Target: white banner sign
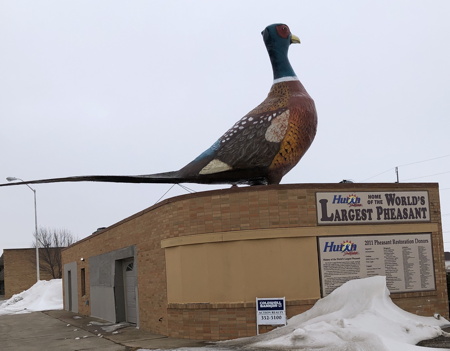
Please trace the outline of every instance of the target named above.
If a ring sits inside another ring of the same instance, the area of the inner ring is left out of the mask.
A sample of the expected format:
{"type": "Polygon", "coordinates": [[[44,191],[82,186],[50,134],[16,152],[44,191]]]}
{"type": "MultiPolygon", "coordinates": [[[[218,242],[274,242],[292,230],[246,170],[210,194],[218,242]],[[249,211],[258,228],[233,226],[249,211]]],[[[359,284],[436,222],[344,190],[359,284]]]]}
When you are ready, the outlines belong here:
{"type": "Polygon", "coordinates": [[[320,192],[316,193],[316,203],[318,220],[318,224],[325,225],[381,223],[404,222],[419,222],[430,221],[430,217],[428,192],[424,191],[398,192],[320,192]]]}
{"type": "Polygon", "coordinates": [[[285,298],[256,298],[257,325],[286,325],[286,318],[285,301],[285,298]]]}
{"type": "Polygon", "coordinates": [[[380,275],[386,277],[387,286],[390,292],[406,292],[435,290],[435,282],[431,233],[417,234],[364,235],[354,236],[319,237],[318,241],[320,260],[322,295],[326,296],[338,287],[350,280],[380,275]]]}

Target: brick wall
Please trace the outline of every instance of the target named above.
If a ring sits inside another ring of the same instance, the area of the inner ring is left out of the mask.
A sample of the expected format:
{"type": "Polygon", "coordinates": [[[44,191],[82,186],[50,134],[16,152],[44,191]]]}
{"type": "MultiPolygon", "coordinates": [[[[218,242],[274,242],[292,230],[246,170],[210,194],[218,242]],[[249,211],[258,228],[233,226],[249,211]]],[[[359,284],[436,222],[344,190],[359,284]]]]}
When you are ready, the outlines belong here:
{"type": "MultiPolygon", "coordinates": [[[[421,315],[431,315],[436,311],[448,317],[447,293],[438,188],[437,184],[303,184],[234,188],[186,195],[166,200],[86,238],[63,251],[63,263],[77,262],[78,291],[81,291],[80,268],[86,268],[86,297],[79,296],[79,313],[90,315],[89,294],[89,257],[135,245],[138,271],[139,328],[157,333],[184,338],[218,340],[253,335],[257,332],[254,301],[222,301],[215,303],[168,303],[165,254],[160,242],[172,238],[218,233],[228,233],[233,236],[241,231],[252,230],[275,230],[279,228],[317,228],[315,196],[317,191],[406,191],[425,190],[429,192],[431,223],[438,223],[438,230],[432,232],[434,264],[437,291],[392,295],[394,302],[407,311],[421,315]],[[84,262],[80,261],[81,257],[85,258],[84,262]]],[[[308,310],[320,296],[302,301],[286,301],[288,317],[308,310]]],[[[320,231],[325,232],[327,228],[321,227],[320,231]]]]}
{"type": "MultiPolygon", "coordinates": [[[[209,340],[227,340],[240,337],[252,336],[256,334],[256,305],[254,302],[244,303],[212,304],[204,303],[182,304],[169,304],[168,308],[169,312],[169,323],[171,336],[179,338],[183,338],[209,340]]],[[[292,301],[286,302],[286,310],[287,318],[303,313],[312,307],[317,300],[312,300],[292,301]]],[[[276,326],[270,326],[264,325],[259,327],[259,332],[264,333],[276,328],[276,326]]]]}
{"type": "MultiPolygon", "coordinates": [[[[13,295],[28,289],[36,283],[36,251],[33,247],[29,249],[5,249],[3,253],[4,261],[4,272],[5,294],[5,298],[9,298],[13,295]]],[[[40,280],[49,280],[53,278],[41,268],[40,273],[40,280]]],[[[40,266],[44,263],[40,259],[40,266]]]]}
{"type": "MultiPolygon", "coordinates": [[[[80,314],[90,315],[91,311],[89,300],[90,290],[89,281],[90,277],[89,266],[89,257],[95,256],[133,245],[137,246],[136,250],[138,273],[138,291],[140,328],[162,334],[167,335],[167,306],[165,276],[165,269],[164,250],[160,248],[161,224],[158,216],[151,216],[147,215],[133,217],[119,223],[98,234],[89,237],[70,247],[62,252],[63,263],[77,262],[78,293],[81,293],[81,268],[85,268],[86,282],[86,296],[78,298],[78,310],[80,314]],[[82,256],[86,261],[81,261],[82,256]]],[[[149,214],[158,214],[157,210],[149,214]]]]}

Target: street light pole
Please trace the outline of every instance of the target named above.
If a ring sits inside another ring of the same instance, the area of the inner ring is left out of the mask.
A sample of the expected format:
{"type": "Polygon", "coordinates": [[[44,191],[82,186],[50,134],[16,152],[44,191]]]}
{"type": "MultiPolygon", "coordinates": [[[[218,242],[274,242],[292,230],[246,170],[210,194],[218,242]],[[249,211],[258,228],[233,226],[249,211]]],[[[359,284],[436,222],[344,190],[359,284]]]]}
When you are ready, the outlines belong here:
{"type": "MultiPolygon", "coordinates": [[[[37,281],[38,283],[40,279],[40,275],[39,254],[39,247],[38,234],[37,213],[36,191],[35,189],[31,187],[27,184],[25,184],[29,189],[33,191],[34,196],[34,200],[35,228],[35,232],[36,252],[36,271],[37,281]]],[[[25,181],[21,179],[16,177],[7,177],[6,180],[9,181],[16,181],[18,180],[23,182],[25,181]]]]}

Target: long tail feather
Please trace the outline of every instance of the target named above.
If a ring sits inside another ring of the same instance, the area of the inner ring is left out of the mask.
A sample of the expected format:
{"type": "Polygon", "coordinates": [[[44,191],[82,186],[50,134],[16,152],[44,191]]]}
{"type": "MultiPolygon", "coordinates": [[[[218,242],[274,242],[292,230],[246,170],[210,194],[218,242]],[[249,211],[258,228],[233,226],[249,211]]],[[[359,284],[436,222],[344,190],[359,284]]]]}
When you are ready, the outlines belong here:
{"type": "Polygon", "coordinates": [[[184,174],[181,170],[147,175],[102,175],[76,176],[23,181],[0,184],[0,187],[20,185],[35,184],[66,182],[82,182],[86,181],[95,182],[134,183],[166,183],[170,184],[187,183],[210,184],[236,184],[259,185],[265,185],[269,183],[267,178],[261,175],[263,171],[257,168],[245,170],[235,170],[203,175],[199,174],[189,175],[184,174]]]}
{"type": "Polygon", "coordinates": [[[81,182],[85,181],[98,182],[132,183],[176,183],[187,182],[183,179],[177,178],[177,172],[168,172],[166,173],[162,173],[151,175],[137,175],[133,176],[111,175],[102,175],[80,176],[76,176],[57,178],[43,179],[0,184],[0,187],[9,186],[29,184],[57,183],[60,182],[81,182]]]}

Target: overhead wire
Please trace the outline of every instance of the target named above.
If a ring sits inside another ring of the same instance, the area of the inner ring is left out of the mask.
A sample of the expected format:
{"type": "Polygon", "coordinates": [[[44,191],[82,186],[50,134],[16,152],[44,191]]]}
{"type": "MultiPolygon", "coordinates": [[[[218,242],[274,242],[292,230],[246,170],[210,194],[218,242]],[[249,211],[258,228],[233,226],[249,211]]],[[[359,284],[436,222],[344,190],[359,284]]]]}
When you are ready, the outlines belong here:
{"type": "MultiPolygon", "coordinates": [[[[429,175],[418,177],[405,179],[404,181],[407,181],[412,180],[425,178],[439,175],[450,173],[450,171],[445,171],[447,172],[443,172],[429,175]]],[[[441,190],[443,190],[442,188],[441,190]]]]}
{"type": "MultiPolygon", "coordinates": [[[[442,156],[430,158],[425,160],[418,161],[402,164],[398,166],[389,168],[388,170],[382,172],[370,177],[363,180],[360,182],[364,182],[377,177],[386,173],[393,171],[398,171],[398,168],[403,167],[405,167],[417,164],[433,161],[445,158],[450,157],[450,153],[442,156]]],[[[450,173],[450,171],[447,171],[439,173],[412,178],[405,179],[404,181],[408,181],[418,179],[441,175],[450,173]]],[[[450,215],[450,213],[443,213],[445,214],[441,214],[441,218],[446,217],[450,215]]],[[[439,189],[440,191],[445,190],[449,190],[450,188],[446,187],[447,188],[443,188],[439,189]]],[[[446,230],[441,233],[446,234],[450,233],[450,231],[446,230]]],[[[445,241],[443,242],[450,245],[450,241],[445,241]]]]}
{"type": "MultiPolygon", "coordinates": [[[[399,165],[400,166],[393,167],[387,170],[370,177],[363,180],[360,182],[364,182],[366,181],[374,178],[391,171],[394,170],[399,167],[403,167],[421,163],[432,161],[444,158],[450,157],[450,154],[446,155],[445,155],[428,159],[399,165]]],[[[423,178],[427,177],[449,173],[450,173],[450,171],[446,172],[425,176],[416,178],[406,179],[409,180],[423,178]]]]}
{"type": "Polygon", "coordinates": [[[380,173],[368,178],[361,181],[362,182],[364,182],[368,180],[372,179],[379,176],[380,175],[384,174],[391,171],[395,169],[396,168],[391,168],[385,171],[380,173]]]}
{"type": "Polygon", "coordinates": [[[401,165],[397,166],[399,167],[402,167],[411,165],[421,163],[435,160],[443,158],[450,157],[450,154],[442,156],[441,156],[424,160],[420,161],[417,161],[401,165]]]}

